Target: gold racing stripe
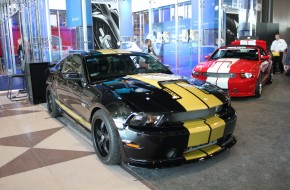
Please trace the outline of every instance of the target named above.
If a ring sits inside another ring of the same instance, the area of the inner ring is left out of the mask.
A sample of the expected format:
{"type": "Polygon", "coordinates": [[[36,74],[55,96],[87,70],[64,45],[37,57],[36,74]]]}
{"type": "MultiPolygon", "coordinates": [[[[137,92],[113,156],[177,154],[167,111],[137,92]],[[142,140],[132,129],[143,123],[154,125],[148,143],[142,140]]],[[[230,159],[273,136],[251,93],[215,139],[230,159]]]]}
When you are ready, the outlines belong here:
{"type": "Polygon", "coordinates": [[[178,94],[181,98],[176,100],[188,111],[191,111],[204,109],[208,109],[207,105],[205,104],[199,99],[191,93],[189,92],[185,89],[175,84],[170,83],[168,84],[164,84],[165,87],[169,89],[178,94]]]}
{"type": "Polygon", "coordinates": [[[120,54],[125,54],[123,53],[127,54],[125,53],[129,54],[132,52],[124,50],[117,49],[111,50],[113,49],[102,49],[100,50],[95,50],[98,52],[104,54],[117,54],[115,53],[120,54]]]}
{"type": "MultiPolygon", "coordinates": [[[[208,109],[208,106],[196,96],[187,90],[189,86],[192,89],[196,88],[188,84],[188,86],[184,88],[177,85],[178,84],[187,84],[184,82],[177,82],[177,84],[173,82],[161,85],[167,88],[182,98],[177,99],[178,102],[188,111],[193,111],[203,109],[208,109]]],[[[154,86],[160,89],[162,89],[158,82],[165,81],[175,80],[181,78],[174,77],[176,78],[171,78],[167,76],[167,77],[161,74],[159,75],[154,75],[141,74],[137,75],[129,75],[128,77],[136,79],[145,82],[154,86]]],[[[218,99],[213,96],[215,99],[213,100],[213,104],[217,104],[218,99]]],[[[208,102],[210,102],[212,97],[208,97],[208,102]]],[[[221,102],[218,103],[222,104],[221,102]]]]}
{"type": "MultiPolygon", "coordinates": [[[[203,119],[199,119],[188,121],[184,121],[184,126],[189,132],[189,136],[188,143],[187,147],[196,147],[205,145],[209,143],[211,143],[222,137],[223,137],[225,127],[225,123],[224,120],[216,116],[212,116],[214,117],[210,117],[203,119]]],[[[186,160],[198,159],[199,158],[205,157],[219,151],[222,148],[219,146],[214,144],[207,147],[200,148],[199,150],[195,150],[191,152],[184,153],[183,155],[186,160]]]]}
{"type": "Polygon", "coordinates": [[[159,80],[155,79],[157,78],[151,77],[149,75],[145,75],[141,74],[139,75],[129,75],[130,78],[136,79],[147,83],[154,86],[155,87],[160,88],[158,89],[162,89],[162,87],[158,84],[159,80]]]}
{"type": "Polygon", "coordinates": [[[206,119],[205,123],[209,125],[211,128],[212,129],[211,134],[209,141],[210,142],[214,141],[222,137],[223,137],[225,126],[225,121],[217,116],[212,117],[204,118],[206,119]]]}
{"type": "Polygon", "coordinates": [[[210,145],[212,146],[205,147],[201,149],[203,151],[207,153],[207,155],[211,155],[221,150],[221,147],[217,145],[210,145]]]}
{"type": "Polygon", "coordinates": [[[204,109],[208,109],[207,105],[204,103],[198,98],[191,93],[186,90],[183,88],[173,83],[167,83],[169,84],[164,84],[164,88],[165,87],[169,89],[178,94],[181,98],[176,100],[188,111],[192,111],[204,109]]]}
{"type": "Polygon", "coordinates": [[[195,150],[195,151],[184,153],[183,155],[186,160],[192,160],[197,159],[208,156],[203,152],[199,150],[195,150]]]}
{"type": "Polygon", "coordinates": [[[184,123],[184,127],[188,129],[189,133],[189,138],[187,147],[197,146],[200,145],[208,143],[210,133],[210,129],[208,125],[203,122],[205,121],[201,119],[198,119],[190,121],[185,121],[184,123]]]}
{"type": "Polygon", "coordinates": [[[89,129],[91,129],[91,124],[85,120],[77,114],[75,113],[63,104],[58,100],[55,99],[55,101],[61,109],[65,111],[66,113],[72,117],[78,122],[84,126],[89,129]]]}
{"type": "Polygon", "coordinates": [[[209,108],[215,107],[223,104],[221,100],[220,100],[215,96],[212,94],[208,94],[200,89],[197,88],[192,86],[191,85],[184,82],[180,82],[176,84],[178,84],[183,87],[190,91],[192,93],[199,97],[199,98],[207,104],[209,108]]]}
{"type": "Polygon", "coordinates": [[[101,53],[104,54],[109,54],[116,53],[110,49],[103,49],[101,50],[96,50],[96,51],[101,53]]]}

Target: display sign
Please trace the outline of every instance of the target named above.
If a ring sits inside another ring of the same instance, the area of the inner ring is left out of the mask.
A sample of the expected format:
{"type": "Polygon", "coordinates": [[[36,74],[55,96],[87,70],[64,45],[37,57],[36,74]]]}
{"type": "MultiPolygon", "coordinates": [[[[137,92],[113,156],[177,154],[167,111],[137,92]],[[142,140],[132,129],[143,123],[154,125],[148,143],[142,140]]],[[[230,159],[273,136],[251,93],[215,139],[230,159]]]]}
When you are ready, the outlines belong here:
{"type": "MultiPolygon", "coordinates": [[[[83,25],[82,16],[82,0],[74,0],[74,2],[73,4],[70,0],[66,0],[66,10],[67,26],[70,27],[76,27],[81,26],[83,25]]],[[[88,26],[92,25],[92,18],[91,13],[92,15],[90,0],[86,0],[86,10],[87,24],[88,26]]]]}
{"type": "Polygon", "coordinates": [[[93,0],[91,5],[92,7],[93,32],[94,38],[94,49],[114,49],[118,48],[118,45],[120,41],[119,20],[118,3],[117,1],[101,0],[93,0]]]}

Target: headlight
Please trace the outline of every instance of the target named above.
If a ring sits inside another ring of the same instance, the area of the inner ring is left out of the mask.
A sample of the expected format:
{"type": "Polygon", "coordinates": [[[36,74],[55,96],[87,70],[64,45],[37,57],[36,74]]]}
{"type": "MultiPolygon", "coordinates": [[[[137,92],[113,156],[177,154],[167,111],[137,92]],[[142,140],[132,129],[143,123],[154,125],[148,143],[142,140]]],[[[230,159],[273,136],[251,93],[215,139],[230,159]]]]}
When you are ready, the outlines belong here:
{"type": "Polygon", "coordinates": [[[132,113],[128,118],[125,123],[130,126],[147,126],[158,125],[162,119],[163,117],[163,115],[158,115],[142,113],[132,113]]]}
{"type": "Polygon", "coordinates": [[[252,78],[253,77],[252,73],[241,73],[240,76],[241,74],[241,78],[252,78]]]}

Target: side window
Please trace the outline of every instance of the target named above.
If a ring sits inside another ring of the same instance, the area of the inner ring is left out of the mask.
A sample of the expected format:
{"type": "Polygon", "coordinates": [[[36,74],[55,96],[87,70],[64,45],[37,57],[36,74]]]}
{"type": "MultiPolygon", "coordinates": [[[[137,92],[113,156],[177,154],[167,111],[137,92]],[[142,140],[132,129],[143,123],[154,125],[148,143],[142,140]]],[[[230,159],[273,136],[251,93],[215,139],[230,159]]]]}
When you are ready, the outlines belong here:
{"type": "Polygon", "coordinates": [[[81,74],[82,72],[82,62],[80,57],[75,55],[71,56],[69,56],[64,62],[64,64],[62,68],[62,73],[77,73],[81,74]]]}

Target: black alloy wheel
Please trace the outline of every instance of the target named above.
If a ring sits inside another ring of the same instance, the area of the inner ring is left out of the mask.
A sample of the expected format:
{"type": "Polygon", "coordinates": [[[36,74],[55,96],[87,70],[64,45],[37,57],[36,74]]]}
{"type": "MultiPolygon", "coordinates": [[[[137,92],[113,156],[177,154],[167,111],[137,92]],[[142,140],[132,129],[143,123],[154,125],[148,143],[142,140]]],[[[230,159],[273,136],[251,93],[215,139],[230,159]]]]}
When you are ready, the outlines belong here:
{"type": "Polygon", "coordinates": [[[92,137],[94,146],[96,153],[99,158],[104,164],[113,165],[120,163],[120,159],[119,138],[118,133],[115,126],[113,121],[110,117],[106,112],[102,110],[99,110],[94,114],[91,125],[92,127],[92,137]]]}

